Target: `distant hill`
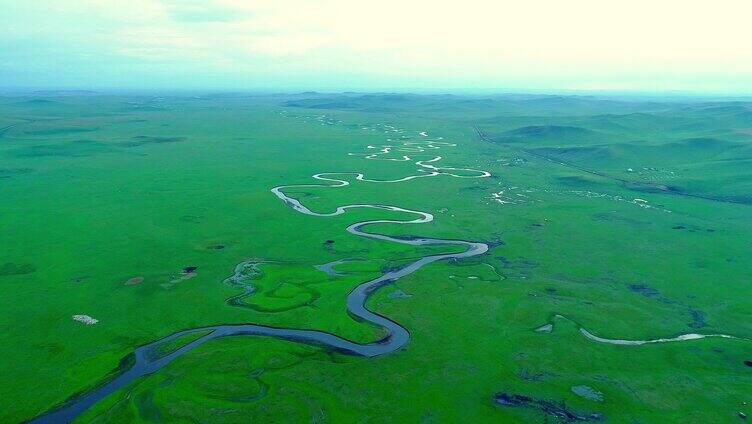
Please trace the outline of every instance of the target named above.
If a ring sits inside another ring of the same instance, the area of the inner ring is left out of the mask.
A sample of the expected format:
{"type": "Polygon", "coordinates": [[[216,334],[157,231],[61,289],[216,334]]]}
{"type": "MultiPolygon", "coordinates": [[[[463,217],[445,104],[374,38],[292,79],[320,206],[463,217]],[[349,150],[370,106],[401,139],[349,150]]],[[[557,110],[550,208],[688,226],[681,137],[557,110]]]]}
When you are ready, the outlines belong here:
{"type": "Polygon", "coordinates": [[[529,152],[555,160],[590,167],[597,165],[607,168],[625,168],[643,166],[673,166],[683,164],[692,164],[698,161],[731,159],[740,160],[752,158],[752,144],[732,142],[714,138],[690,138],[672,142],[656,144],[639,143],[622,143],[582,146],[545,147],[525,149],[529,152]]]}
{"type": "Polygon", "coordinates": [[[323,95],[318,97],[290,100],[283,103],[283,106],[314,109],[332,109],[355,110],[381,112],[405,108],[405,107],[418,102],[425,105],[427,98],[413,95],[401,94],[375,94],[357,95],[341,94],[339,95],[323,95]]]}
{"type": "Polygon", "coordinates": [[[572,144],[579,144],[596,141],[602,138],[602,134],[593,130],[583,127],[563,125],[529,125],[497,133],[491,133],[490,137],[494,142],[501,143],[525,144],[530,146],[572,144]]]}
{"type": "Polygon", "coordinates": [[[553,125],[537,125],[535,126],[526,126],[505,132],[503,135],[517,137],[539,138],[558,137],[564,137],[581,136],[593,134],[593,131],[581,127],[553,125]]]}
{"type": "Polygon", "coordinates": [[[503,94],[476,96],[463,96],[448,94],[421,95],[398,93],[377,93],[373,94],[353,93],[325,93],[305,92],[290,96],[282,102],[282,106],[316,109],[336,109],[380,112],[389,111],[429,110],[438,113],[449,113],[454,112],[474,115],[480,125],[486,119],[493,125],[494,117],[535,116],[586,116],[592,113],[629,113],[644,109],[645,103],[638,104],[631,102],[600,99],[588,96],[569,96],[518,94],[503,94]]]}
{"type": "Polygon", "coordinates": [[[629,189],[641,192],[661,192],[745,204],[752,204],[752,176],[749,171],[752,160],[752,142],[735,142],[709,137],[695,137],[671,142],[654,144],[644,143],[619,143],[592,145],[522,148],[527,153],[592,174],[621,181],[629,189]],[[652,174],[649,179],[645,180],[644,170],[652,174]],[[705,178],[697,178],[696,173],[702,174],[705,178]]]}

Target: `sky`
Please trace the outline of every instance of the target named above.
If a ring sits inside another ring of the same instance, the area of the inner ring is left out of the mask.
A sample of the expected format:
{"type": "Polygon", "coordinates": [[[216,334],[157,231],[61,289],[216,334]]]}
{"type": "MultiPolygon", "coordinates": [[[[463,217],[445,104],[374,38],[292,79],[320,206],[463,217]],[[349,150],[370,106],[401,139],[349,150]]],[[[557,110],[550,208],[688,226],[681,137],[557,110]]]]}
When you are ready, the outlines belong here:
{"type": "Polygon", "coordinates": [[[515,1],[333,0],[75,0],[0,0],[0,87],[61,88],[190,89],[416,91],[480,91],[489,90],[687,92],[752,95],[752,0],[519,0],[515,1]]]}

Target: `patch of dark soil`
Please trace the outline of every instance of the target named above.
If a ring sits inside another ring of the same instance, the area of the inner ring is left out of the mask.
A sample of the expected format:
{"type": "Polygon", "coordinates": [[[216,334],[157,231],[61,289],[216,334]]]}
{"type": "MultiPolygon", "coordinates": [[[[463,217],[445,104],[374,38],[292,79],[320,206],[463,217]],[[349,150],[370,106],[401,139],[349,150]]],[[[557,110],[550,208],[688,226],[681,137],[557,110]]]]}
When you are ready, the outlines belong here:
{"type": "Polygon", "coordinates": [[[187,140],[187,138],[182,136],[150,136],[141,135],[137,136],[133,136],[131,141],[126,142],[122,143],[123,146],[130,147],[136,147],[146,145],[158,144],[173,143],[182,142],[187,140]]]}
{"type": "Polygon", "coordinates": [[[12,263],[8,262],[0,265],[0,276],[24,275],[33,273],[36,271],[36,267],[32,264],[20,264],[12,263]]]}
{"type": "Polygon", "coordinates": [[[489,239],[484,242],[489,245],[489,249],[500,246],[504,246],[506,244],[503,239],[501,233],[498,233],[493,235],[490,239],[489,239]]]}
{"type": "Polygon", "coordinates": [[[688,262],[692,265],[698,268],[705,269],[709,268],[710,266],[710,262],[704,259],[698,259],[688,262]]]}
{"type": "Polygon", "coordinates": [[[25,106],[36,106],[57,105],[61,105],[62,103],[57,101],[45,99],[35,98],[36,99],[32,99],[21,102],[16,103],[16,105],[25,106]]]}
{"type": "Polygon", "coordinates": [[[31,168],[3,168],[5,169],[0,169],[0,179],[10,178],[13,176],[20,175],[28,173],[32,171],[31,168]]]}
{"type": "Polygon", "coordinates": [[[184,215],[179,218],[180,221],[190,223],[197,224],[202,222],[203,218],[203,216],[195,215],[184,215]]]}
{"type": "Polygon", "coordinates": [[[493,249],[493,248],[506,245],[506,244],[503,240],[496,238],[493,239],[489,241],[486,241],[487,246],[488,244],[489,249],[493,249]]]}
{"type": "Polygon", "coordinates": [[[670,228],[677,230],[686,230],[693,233],[698,232],[707,232],[711,233],[715,232],[715,230],[710,228],[703,228],[698,226],[681,224],[678,224],[670,228]]]}
{"type": "Polygon", "coordinates": [[[546,380],[557,376],[555,374],[548,372],[537,372],[524,368],[519,368],[516,373],[517,377],[525,381],[537,382],[546,380]]]}
{"type": "Polygon", "coordinates": [[[675,304],[676,302],[661,294],[659,290],[654,288],[644,283],[641,282],[628,285],[629,290],[633,292],[641,294],[646,297],[654,299],[662,303],[667,304],[675,304]]]}
{"type": "Polygon", "coordinates": [[[628,286],[630,290],[634,292],[639,293],[647,297],[657,297],[660,293],[658,290],[643,283],[635,283],[628,286]]]}
{"type": "Polygon", "coordinates": [[[498,405],[506,407],[518,407],[535,409],[566,422],[585,421],[599,421],[604,419],[604,415],[598,412],[586,413],[581,413],[573,411],[567,408],[564,402],[560,401],[552,401],[534,398],[526,395],[514,394],[501,392],[494,395],[494,400],[498,405]]]}
{"type": "Polygon", "coordinates": [[[141,283],[144,281],[144,277],[142,276],[136,276],[138,277],[133,277],[127,280],[124,284],[127,285],[136,285],[141,283]]]}
{"type": "Polygon", "coordinates": [[[634,181],[624,181],[625,188],[632,190],[640,192],[653,193],[663,193],[686,194],[684,189],[680,187],[676,186],[668,185],[656,182],[634,181]]]}
{"type": "Polygon", "coordinates": [[[462,192],[466,192],[471,191],[469,192],[479,191],[483,191],[488,189],[488,187],[480,185],[474,185],[476,186],[464,187],[460,188],[459,191],[462,192]]]}
{"type": "Polygon", "coordinates": [[[18,150],[12,154],[16,157],[30,158],[41,157],[85,157],[103,153],[108,153],[116,151],[115,149],[103,142],[94,140],[82,139],[80,140],[67,141],[63,143],[34,145],[28,146],[18,150]]]}
{"type": "Polygon", "coordinates": [[[92,132],[99,130],[99,127],[88,128],[90,127],[63,127],[61,128],[49,128],[34,130],[25,131],[25,133],[30,135],[37,136],[43,136],[60,135],[81,133],[92,132]]]}
{"type": "Polygon", "coordinates": [[[702,328],[707,326],[706,318],[706,314],[702,311],[694,309],[690,307],[689,311],[692,321],[686,325],[692,328],[702,328]]]}
{"type": "Polygon", "coordinates": [[[511,260],[503,256],[499,256],[494,258],[498,260],[503,268],[505,275],[512,277],[526,278],[530,276],[533,269],[537,268],[539,264],[532,260],[524,258],[511,259],[511,260]]]}

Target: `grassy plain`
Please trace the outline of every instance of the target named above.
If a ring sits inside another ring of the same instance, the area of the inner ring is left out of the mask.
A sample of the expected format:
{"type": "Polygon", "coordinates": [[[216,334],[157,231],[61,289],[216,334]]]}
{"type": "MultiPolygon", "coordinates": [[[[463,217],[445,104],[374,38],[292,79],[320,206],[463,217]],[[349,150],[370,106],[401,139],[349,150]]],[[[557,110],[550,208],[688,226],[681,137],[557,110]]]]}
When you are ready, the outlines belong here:
{"type": "Polygon", "coordinates": [[[580,414],[600,412],[608,422],[735,422],[739,412],[751,413],[752,368],[743,361],[752,360],[752,287],[752,104],[738,101],[610,99],[550,96],[497,96],[330,95],[310,94],[279,96],[24,95],[0,97],[0,272],[2,320],[0,422],[16,422],[31,418],[102,381],[134,348],[182,329],[225,323],[254,323],[326,330],[364,343],[379,338],[380,330],[350,319],[344,301],[352,287],[410,259],[437,251],[354,237],[343,228],[364,219],[409,217],[383,211],[353,210],[334,218],[311,217],[294,212],[268,191],[276,185],[313,183],[309,176],[321,172],[362,172],[372,179],[394,179],[417,173],[413,162],[370,160],[347,153],[363,153],[395,136],[382,125],[393,125],[415,140],[420,130],[458,145],[436,151],[445,158],[438,165],[483,169],[493,174],[486,179],[421,178],[393,185],[354,181],[344,188],[288,190],[316,212],[354,203],[388,204],[434,213],[433,223],[407,226],[379,225],[369,231],[493,242],[499,244],[486,255],[456,263],[439,261],[377,292],[368,305],[410,329],[412,339],[404,349],[383,357],[364,359],[285,341],[246,336],[213,340],[103,400],[77,419],[81,422],[553,422],[560,419],[538,407],[508,407],[494,403],[494,393],[506,392],[559,403],[580,414]],[[648,340],[690,333],[734,335],[743,339],[708,339],[638,346],[603,345],[583,337],[578,326],[607,339],[648,340]],[[253,257],[260,261],[255,293],[232,305],[241,288],[224,282],[238,263],[253,257]],[[350,260],[335,267],[343,275],[331,277],[313,266],[341,259],[350,260]],[[602,394],[601,401],[580,397],[572,388],[585,385],[602,394]],[[100,320],[92,326],[70,319],[82,313],[100,320]],[[533,331],[546,323],[555,323],[550,333],[533,331]],[[187,267],[197,267],[194,276],[181,273],[187,267]],[[140,275],[142,283],[125,284],[140,275]]]}

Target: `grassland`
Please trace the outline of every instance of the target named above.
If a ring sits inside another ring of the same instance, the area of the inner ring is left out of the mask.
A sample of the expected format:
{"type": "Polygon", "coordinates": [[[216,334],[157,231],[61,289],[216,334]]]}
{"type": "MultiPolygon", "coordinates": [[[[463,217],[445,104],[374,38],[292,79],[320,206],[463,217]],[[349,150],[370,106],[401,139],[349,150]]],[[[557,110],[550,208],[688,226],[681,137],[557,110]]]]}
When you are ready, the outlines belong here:
{"type": "Polygon", "coordinates": [[[351,223],[369,219],[406,219],[403,213],[355,209],[327,219],[297,214],[268,191],[278,185],[311,183],[310,176],[322,172],[360,172],[373,179],[396,179],[417,173],[412,161],[366,160],[363,155],[401,135],[420,140],[419,131],[458,145],[441,149],[441,165],[488,170],[492,177],[466,180],[443,175],[392,184],[353,183],[338,189],[299,188],[288,192],[314,211],[329,211],[348,203],[390,204],[434,214],[434,222],[418,226],[378,225],[372,230],[388,234],[485,241],[495,246],[487,255],[456,262],[437,262],[376,292],[367,305],[411,330],[411,342],[393,354],[366,359],[287,341],[256,337],[214,339],[104,399],[78,418],[79,422],[533,422],[564,420],[542,406],[563,402],[566,410],[582,415],[598,413],[608,422],[733,422],[746,412],[752,385],[752,325],[749,320],[752,268],[752,104],[738,101],[610,99],[548,96],[501,96],[323,95],[313,93],[281,96],[23,95],[0,97],[0,279],[5,295],[0,301],[4,324],[0,422],[27,420],[104,381],[138,347],[183,329],[228,323],[249,323],[323,330],[363,343],[379,339],[381,330],[349,317],[344,302],[352,287],[414,258],[438,252],[436,247],[416,247],[359,238],[343,230],[351,223]],[[607,339],[650,340],[690,333],[738,336],[634,346],[598,343],[583,337],[580,328],[607,339]],[[226,281],[239,263],[250,260],[260,263],[252,278],[254,293],[226,281]],[[494,400],[497,393],[524,395],[537,402],[507,407],[494,400]],[[332,276],[313,266],[342,259],[332,276]],[[70,318],[83,313],[100,321],[89,326],[70,318]],[[576,394],[583,385],[601,394],[600,399],[576,394]],[[534,330],[553,322],[550,333],[534,330]]]}

